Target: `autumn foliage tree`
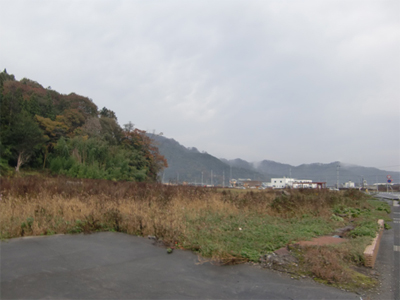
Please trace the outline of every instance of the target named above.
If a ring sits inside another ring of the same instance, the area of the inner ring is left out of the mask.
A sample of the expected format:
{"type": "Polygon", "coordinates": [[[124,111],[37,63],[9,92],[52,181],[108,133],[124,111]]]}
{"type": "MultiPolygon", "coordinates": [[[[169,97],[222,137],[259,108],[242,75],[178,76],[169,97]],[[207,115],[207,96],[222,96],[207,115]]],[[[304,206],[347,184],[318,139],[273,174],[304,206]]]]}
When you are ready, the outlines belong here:
{"type": "Polygon", "coordinates": [[[63,121],[63,119],[57,119],[53,122],[51,119],[42,117],[38,115],[35,115],[35,119],[43,131],[44,135],[43,155],[43,169],[45,166],[46,162],[49,151],[51,151],[57,143],[58,140],[68,132],[68,127],[63,121]]]}
{"type": "Polygon", "coordinates": [[[100,111],[91,99],[73,93],[66,95],[60,94],[49,87],[45,88],[35,81],[25,78],[19,81],[4,70],[0,75],[0,148],[2,156],[0,162],[0,172],[14,167],[17,171],[23,166],[49,168],[52,172],[74,177],[95,178],[102,178],[114,180],[155,181],[160,171],[167,166],[167,162],[153,142],[145,132],[135,128],[131,122],[122,129],[118,123],[115,112],[104,107],[100,111]]]}
{"type": "MultiPolygon", "coordinates": [[[[147,170],[147,176],[153,180],[156,180],[159,173],[162,169],[168,167],[165,157],[160,154],[158,148],[154,144],[153,140],[145,133],[147,132],[137,129],[132,130],[125,130],[123,143],[129,148],[135,149],[141,153],[143,158],[144,158],[143,165],[147,170]]],[[[124,125],[126,129],[131,129],[131,126],[124,125]]]]}

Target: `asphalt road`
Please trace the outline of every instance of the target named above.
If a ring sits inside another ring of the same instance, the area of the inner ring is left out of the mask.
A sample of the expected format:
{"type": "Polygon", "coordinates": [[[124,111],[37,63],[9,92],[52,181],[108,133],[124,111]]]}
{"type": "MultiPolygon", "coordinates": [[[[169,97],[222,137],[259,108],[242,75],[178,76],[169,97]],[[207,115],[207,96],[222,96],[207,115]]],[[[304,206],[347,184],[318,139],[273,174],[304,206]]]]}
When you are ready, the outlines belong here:
{"type": "Polygon", "coordinates": [[[373,196],[375,197],[383,199],[398,200],[400,199],[400,193],[396,192],[392,192],[388,193],[384,192],[380,192],[373,196]]]}
{"type": "Polygon", "coordinates": [[[164,248],[152,245],[151,240],[119,233],[105,232],[86,235],[60,235],[44,237],[20,238],[0,242],[1,252],[1,299],[151,299],[361,299],[358,295],[318,284],[309,279],[295,280],[283,274],[249,265],[217,266],[207,263],[199,264],[197,256],[189,251],[175,251],[169,255],[164,248]]]}
{"type": "Polygon", "coordinates": [[[400,207],[397,205],[393,210],[393,221],[394,233],[393,231],[394,237],[393,251],[394,259],[394,269],[395,267],[393,279],[394,291],[394,296],[395,300],[400,300],[400,207]]]}
{"type": "Polygon", "coordinates": [[[379,274],[381,285],[377,291],[371,295],[371,299],[400,300],[400,209],[399,204],[395,201],[389,200],[391,201],[385,200],[394,206],[391,207],[391,217],[392,221],[387,223],[391,226],[391,230],[385,230],[382,237],[375,265],[375,269],[379,274]]]}
{"type": "Polygon", "coordinates": [[[399,204],[393,201],[392,217],[393,221],[392,225],[393,229],[393,259],[394,269],[393,280],[394,300],[400,300],[400,208],[399,204]]]}

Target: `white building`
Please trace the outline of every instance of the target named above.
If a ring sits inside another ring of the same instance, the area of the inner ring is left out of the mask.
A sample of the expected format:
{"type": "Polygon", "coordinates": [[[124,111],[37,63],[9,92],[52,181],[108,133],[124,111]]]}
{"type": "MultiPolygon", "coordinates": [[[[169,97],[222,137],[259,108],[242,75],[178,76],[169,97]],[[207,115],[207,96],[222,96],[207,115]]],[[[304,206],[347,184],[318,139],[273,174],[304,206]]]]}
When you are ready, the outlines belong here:
{"type": "Polygon", "coordinates": [[[344,188],[355,188],[355,183],[351,181],[347,181],[349,182],[344,183],[344,188]]]}
{"type": "Polygon", "coordinates": [[[301,180],[292,178],[288,178],[284,177],[282,178],[271,178],[271,182],[270,186],[273,188],[315,188],[319,187],[317,183],[313,183],[312,180],[301,180]]]}
{"type": "Polygon", "coordinates": [[[312,182],[312,180],[295,180],[292,187],[295,188],[317,188],[317,184],[312,182]]]}
{"type": "Polygon", "coordinates": [[[271,178],[271,186],[274,188],[281,188],[292,187],[293,183],[296,180],[292,178],[288,178],[284,177],[285,178],[271,178]]]}

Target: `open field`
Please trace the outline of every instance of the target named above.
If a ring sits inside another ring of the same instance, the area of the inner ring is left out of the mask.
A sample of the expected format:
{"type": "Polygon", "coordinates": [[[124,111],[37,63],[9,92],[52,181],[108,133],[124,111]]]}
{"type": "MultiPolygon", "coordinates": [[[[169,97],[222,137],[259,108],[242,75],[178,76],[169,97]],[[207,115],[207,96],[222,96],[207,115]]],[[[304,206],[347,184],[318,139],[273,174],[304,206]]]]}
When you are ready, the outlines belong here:
{"type": "Polygon", "coordinates": [[[285,269],[294,274],[310,276],[325,282],[352,288],[373,286],[374,280],[356,272],[355,268],[363,266],[362,252],[378,230],[376,219],[386,217],[390,209],[387,204],[369,199],[366,195],[353,190],[346,192],[333,192],[326,190],[291,190],[285,194],[280,191],[251,191],[247,192],[182,186],[166,186],[158,184],[107,181],[103,180],[73,180],[65,178],[49,178],[36,176],[1,178],[0,225],[0,239],[32,235],[48,235],[62,233],[88,233],[96,231],[117,231],[140,236],[153,236],[170,248],[181,248],[196,251],[204,258],[220,263],[259,262],[261,257],[287,245],[321,235],[330,235],[338,228],[351,224],[356,228],[345,234],[350,240],[339,245],[301,248],[290,247],[297,261],[285,269]]]}

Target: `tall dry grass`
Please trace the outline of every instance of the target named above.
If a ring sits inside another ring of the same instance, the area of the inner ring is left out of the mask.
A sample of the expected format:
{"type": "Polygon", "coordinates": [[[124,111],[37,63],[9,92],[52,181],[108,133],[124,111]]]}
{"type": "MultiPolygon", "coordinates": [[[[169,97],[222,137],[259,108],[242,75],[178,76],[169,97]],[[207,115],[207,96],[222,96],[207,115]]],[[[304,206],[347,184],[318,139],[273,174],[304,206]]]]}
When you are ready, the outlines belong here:
{"type": "Polygon", "coordinates": [[[114,182],[99,180],[72,180],[60,177],[56,178],[43,178],[31,176],[23,178],[1,179],[1,187],[2,199],[0,203],[0,233],[2,238],[9,238],[30,235],[41,235],[61,233],[89,232],[99,230],[112,230],[141,235],[153,235],[168,242],[174,242],[185,236],[187,224],[186,219],[206,211],[222,211],[233,214],[239,213],[239,207],[243,210],[243,203],[232,204],[226,195],[218,193],[214,190],[180,186],[167,186],[159,184],[154,184],[123,182],[114,182]]]}
{"type": "MultiPolygon", "coordinates": [[[[333,211],[348,211],[347,207],[357,207],[356,212],[369,212],[372,208],[361,193],[351,191],[344,193],[331,192],[324,190],[258,191],[240,192],[228,189],[222,190],[184,186],[169,186],[158,184],[107,181],[103,180],[74,180],[62,177],[51,178],[36,176],[0,178],[0,238],[4,239],[31,235],[48,235],[62,233],[88,233],[96,231],[117,231],[140,236],[154,236],[158,239],[162,239],[165,245],[174,246],[197,251],[204,256],[223,262],[234,263],[250,260],[258,261],[260,255],[273,251],[294,241],[330,233],[335,228],[344,226],[351,219],[344,217],[331,218],[333,211]]],[[[359,266],[363,246],[368,240],[359,240],[358,244],[337,250],[328,248],[315,249],[311,248],[303,254],[303,264],[310,273],[329,282],[343,282],[344,277],[347,281],[352,275],[345,266],[348,261],[359,266]]]]}
{"type": "Polygon", "coordinates": [[[89,232],[99,230],[112,230],[145,236],[153,235],[170,243],[184,239],[193,224],[188,224],[187,219],[195,219],[205,213],[221,213],[231,216],[247,214],[258,214],[288,218],[307,215],[318,217],[330,217],[332,205],[353,201],[350,197],[343,197],[338,194],[325,191],[291,191],[289,196],[273,191],[238,193],[227,191],[217,192],[217,190],[184,186],[169,186],[158,184],[123,182],[115,182],[103,180],[72,180],[64,177],[46,178],[35,176],[14,178],[1,178],[0,231],[2,239],[30,235],[41,235],[61,233],[89,232]]]}

